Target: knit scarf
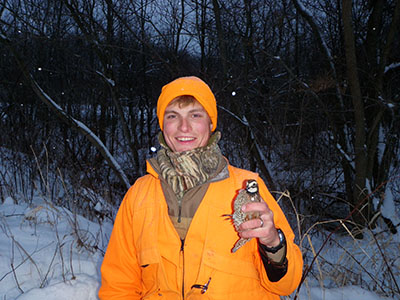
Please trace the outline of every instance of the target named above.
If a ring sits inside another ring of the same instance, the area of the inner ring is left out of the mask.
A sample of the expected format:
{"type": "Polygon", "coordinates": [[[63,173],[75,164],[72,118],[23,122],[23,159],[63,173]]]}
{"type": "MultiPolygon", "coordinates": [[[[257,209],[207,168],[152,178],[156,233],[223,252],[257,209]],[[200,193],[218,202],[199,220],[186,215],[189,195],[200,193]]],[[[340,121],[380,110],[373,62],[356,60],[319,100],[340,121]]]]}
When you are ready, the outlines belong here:
{"type": "Polygon", "coordinates": [[[207,145],[206,146],[183,152],[174,152],[169,148],[164,139],[162,132],[158,136],[159,142],[163,149],[159,150],[157,154],[157,161],[160,167],[160,173],[163,179],[165,179],[176,195],[178,199],[179,207],[186,191],[192,188],[200,185],[206,182],[216,176],[216,171],[222,156],[219,146],[217,144],[221,136],[221,132],[216,132],[211,136],[207,145]]]}

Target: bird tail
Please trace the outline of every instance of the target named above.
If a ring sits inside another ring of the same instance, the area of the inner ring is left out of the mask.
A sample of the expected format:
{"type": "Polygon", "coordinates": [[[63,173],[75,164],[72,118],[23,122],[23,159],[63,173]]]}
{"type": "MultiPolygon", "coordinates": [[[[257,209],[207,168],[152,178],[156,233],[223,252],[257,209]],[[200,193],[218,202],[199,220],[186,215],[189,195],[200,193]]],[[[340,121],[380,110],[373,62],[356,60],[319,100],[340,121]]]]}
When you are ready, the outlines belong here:
{"type": "Polygon", "coordinates": [[[240,238],[235,244],[231,251],[232,253],[236,253],[235,252],[249,241],[252,239],[248,239],[240,238]]]}

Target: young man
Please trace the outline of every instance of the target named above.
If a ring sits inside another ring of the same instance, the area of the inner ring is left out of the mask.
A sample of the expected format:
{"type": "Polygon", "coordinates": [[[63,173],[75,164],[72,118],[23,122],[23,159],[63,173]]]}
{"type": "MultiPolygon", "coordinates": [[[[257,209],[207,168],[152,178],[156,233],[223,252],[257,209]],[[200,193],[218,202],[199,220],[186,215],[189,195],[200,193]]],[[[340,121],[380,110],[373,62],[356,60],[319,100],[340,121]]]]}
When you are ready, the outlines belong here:
{"type": "Polygon", "coordinates": [[[218,144],[220,133],[215,131],[217,123],[217,109],[214,95],[206,83],[196,77],[181,77],[163,87],[157,106],[157,114],[161,131],[159,138],[162,149],[146,163],[148,174],[138,179],[128,191],[119,209],[102,267],[102,285],[99,292],[100,299],[238,299],[279,299],[279,295],[287,295],[293,292],[300,282],[303,264],[301,252],[293,241],[294,235],[282,211],[257,173],[232,167],[221,153],[218,144]],[[244,182],[250,179],[257,180],[260,195],[264,201],[245,204],[241,209],[245,212],[256,212],[260,217],[243,222],[237,230],[227,216],[233,213],[233,202],[244,182]],[[233,253],[232,249],[239,238],[252,239],[233,253]]]}

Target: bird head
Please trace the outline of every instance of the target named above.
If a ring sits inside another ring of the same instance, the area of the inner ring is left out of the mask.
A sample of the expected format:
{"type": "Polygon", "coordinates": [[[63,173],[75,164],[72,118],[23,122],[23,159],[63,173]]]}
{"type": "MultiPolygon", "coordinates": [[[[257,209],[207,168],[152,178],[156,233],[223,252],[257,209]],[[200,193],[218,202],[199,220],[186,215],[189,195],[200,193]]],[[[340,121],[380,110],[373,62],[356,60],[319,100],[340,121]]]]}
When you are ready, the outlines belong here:
{"type": "Polygon", "coordinates": [[[250,179],[252,180],[247,180],[246,185],[246,191],[251,194],[254,194],[258,192],[258,184],[256,180],[250,179]]]}

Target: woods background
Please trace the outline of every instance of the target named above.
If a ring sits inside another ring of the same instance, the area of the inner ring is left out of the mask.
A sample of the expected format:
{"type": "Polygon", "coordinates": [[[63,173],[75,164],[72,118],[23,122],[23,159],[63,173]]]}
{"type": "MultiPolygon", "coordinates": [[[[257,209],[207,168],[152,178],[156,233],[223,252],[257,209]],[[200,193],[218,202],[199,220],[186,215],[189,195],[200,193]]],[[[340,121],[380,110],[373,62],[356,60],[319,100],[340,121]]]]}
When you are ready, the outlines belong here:
{"type": "MultiPolygon", "coordinates": [[[[222,131],[221,148],[232,164],[259,172],[273,193],[290,215],[302,214],[300,232],[306,230],[312,222],[339,219],[348,221],[351,228],[357,222],[358,228],[373,227],[381,215],[380,208],[389,193],[399,206],[400,62],[400,1],[296,0],[273,1],[269,0],[135,0],[2,0],[0,7],[0,158],[7,171],[0,175],[0,202],[9,194],[22,194],[27,202],[32,201],[38,188],[56,204],[67,207],[92,218],[112,219],[128,186],[145,173],[145,159],[152,156],[157,143],[158,126],[155,110],[157,98],[163,85],[179,76],[196,75],[205,80],[215,93],[219,107],[218,130],[222,131]],[[5,177],[14,179],[12,184],[6,183],[5,177]]],[[[388,229],[394,233],[399,225],[384,217],[388,229]]]]}

